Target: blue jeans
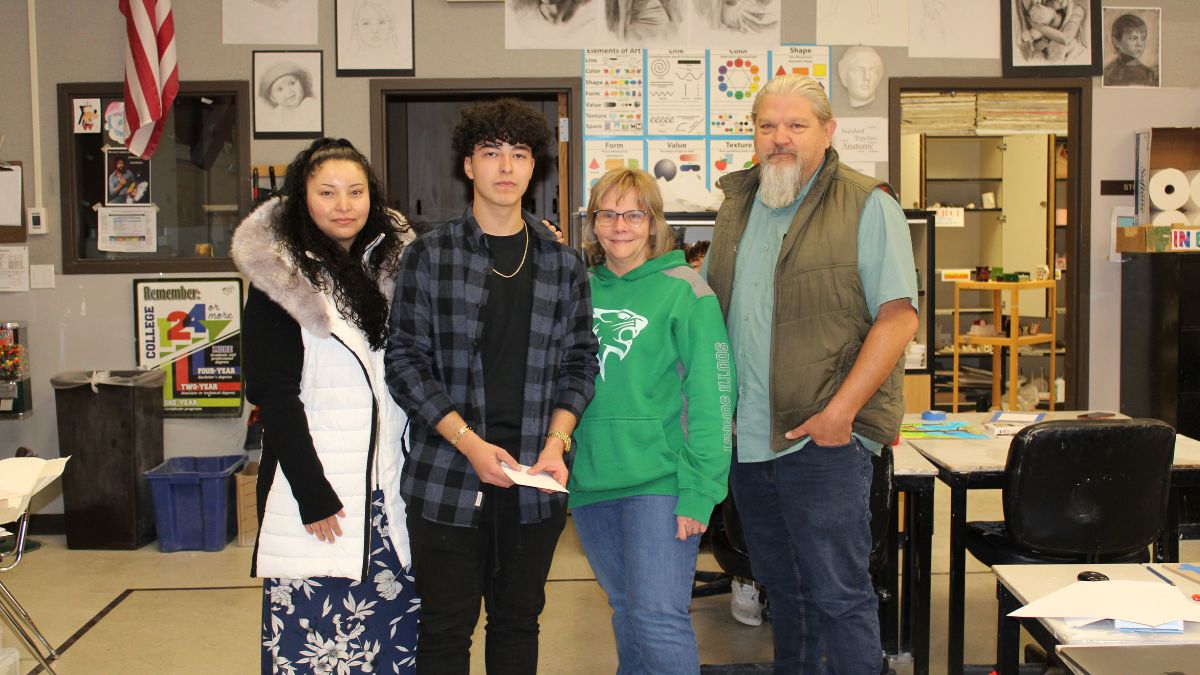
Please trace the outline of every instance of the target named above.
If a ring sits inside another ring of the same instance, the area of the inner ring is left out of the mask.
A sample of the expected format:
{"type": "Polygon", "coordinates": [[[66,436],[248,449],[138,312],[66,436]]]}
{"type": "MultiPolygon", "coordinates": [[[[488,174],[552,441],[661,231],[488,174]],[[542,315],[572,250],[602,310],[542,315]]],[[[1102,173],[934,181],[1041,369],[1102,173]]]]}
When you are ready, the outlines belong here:
{"type": "Polygon", "coordinates": [[[775,674],[821,673],[822,651],[828,655],[828,672],[840,675],[861,675],[880,672],[882,661],[877,604],[868,569],[871,544],[869,501],[872,472],[871,454],[856,439],[846,446],[824,447],[811,442],[795,452],[766,462],[740,463],[735,458],[731,468],[733,494],[741,518],[755,579],[766,587],[772,612],[775,647],[775,674]]]}
{"type": "Polygon", "coordinates": [[[673,496],[635,496],[572,508],[575,525],[587,558],[608,598],[613,614],[612,622],[619,658],[618,675],[646,675],[694,674],[699,672],[698,649],[689,611],[700,535],[693,536],[682,542],[676,539],[677,523],[674,512],[678,499],[673,496]]]}

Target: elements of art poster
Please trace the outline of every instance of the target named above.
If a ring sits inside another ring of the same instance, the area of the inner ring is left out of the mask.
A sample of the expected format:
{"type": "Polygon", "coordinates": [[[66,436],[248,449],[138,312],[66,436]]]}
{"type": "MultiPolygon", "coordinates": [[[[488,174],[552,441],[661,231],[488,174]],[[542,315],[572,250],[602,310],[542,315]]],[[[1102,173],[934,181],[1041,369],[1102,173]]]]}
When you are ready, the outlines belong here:
{"type": "Polygon", "coordinates": [[[607,136],[642,135],[644,126],[643,73],[643,52],[639,49],[617,48],[584,51],[584,134],[590,136],[603,135],[607,136]]]}

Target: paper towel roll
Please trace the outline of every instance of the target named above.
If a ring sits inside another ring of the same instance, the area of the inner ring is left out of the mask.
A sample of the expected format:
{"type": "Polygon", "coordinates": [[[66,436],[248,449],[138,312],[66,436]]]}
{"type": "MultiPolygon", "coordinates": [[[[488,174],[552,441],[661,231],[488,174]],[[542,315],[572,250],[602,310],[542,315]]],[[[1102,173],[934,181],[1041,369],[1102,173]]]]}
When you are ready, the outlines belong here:
{"type": "Polygon", "coordinates": [[[1193,208],[1189,207],[1184,209],[1183,212],[1184,216],[1189,224],[1194,227],[1200,227],[1200,208],[1193,208]]]}
{"type": "Polygon", "coordinates": [[[1200,210],[1200,170],[1192,170],[1184,172],[1189,182],[1189,200],[1186,208],[1200,210]]]}
{"type": "Polygon", "coordinates": [[[1173,168],[1151,171],[1149,185],[1149,198],[1153,208],[1164,211],[1178,210],[1188,202],[1190,193],[1188,177],[1183,171],[1173,168]]]}
{"type": "Polygon", "coordinates": [[[1176,225],[1186,225],[1192,221],[1182,211],[1176,210],[1171,210],[1152,213],[1152,225],[1160,227],[1168,227],[1176,225]]]}

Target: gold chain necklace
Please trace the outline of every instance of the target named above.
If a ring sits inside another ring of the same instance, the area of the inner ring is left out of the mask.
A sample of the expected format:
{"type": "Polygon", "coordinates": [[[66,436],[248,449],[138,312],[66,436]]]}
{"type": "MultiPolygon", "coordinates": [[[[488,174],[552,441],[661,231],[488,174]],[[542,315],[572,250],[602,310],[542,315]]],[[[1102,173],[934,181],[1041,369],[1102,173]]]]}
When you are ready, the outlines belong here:
{"type": "Polygon", "coordinates": [[[516,269],[510,274],[506,274],[502,273],[493,266],[492,270],[495,274],[506,279],[510,279],[516,276],[521,270],[526,260],[529,246],[529,229],[527,224],[524,225],[525,241],[523,255],[516,269]]]}

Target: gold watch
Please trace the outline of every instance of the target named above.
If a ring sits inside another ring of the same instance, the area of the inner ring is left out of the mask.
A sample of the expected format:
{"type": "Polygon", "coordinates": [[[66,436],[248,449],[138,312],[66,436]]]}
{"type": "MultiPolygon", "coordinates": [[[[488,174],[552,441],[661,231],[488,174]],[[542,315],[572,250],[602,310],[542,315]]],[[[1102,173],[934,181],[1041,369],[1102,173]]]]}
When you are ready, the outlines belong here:
{"type": "Polygon", "coordinates": [[[559,431],[551,431],[546,434],[545,439],[555,438],[561,440],[564,445],[563,453],[566,454],[570,452],[572,445],[572,440],[569,434],[559,431]]]}

